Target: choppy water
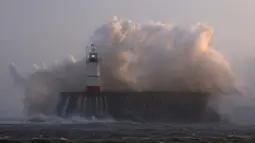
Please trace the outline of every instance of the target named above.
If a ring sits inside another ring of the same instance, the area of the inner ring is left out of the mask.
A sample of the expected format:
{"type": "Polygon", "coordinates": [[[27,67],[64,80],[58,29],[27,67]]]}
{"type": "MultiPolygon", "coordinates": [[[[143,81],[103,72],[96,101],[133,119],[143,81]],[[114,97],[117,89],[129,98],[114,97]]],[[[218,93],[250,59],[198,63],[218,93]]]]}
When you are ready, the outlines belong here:
{"type": "Polygon", "coordinates": [[[226,124],[145,124],[126,122],[96,122],[78,123],[56,123],[52,124],[32,123],[10,124],[0,124],[0,138],[7,138],[15,140],[19,140],[19,142],[24,142],[33,141],[35,137],[49,141],[56,142],[62,141],[63,142],[109,142],[147,142],[145,143],[154,142],[222,142],[255,142],[254,134],[255,136],[255,126],[241,126],[226,124]]]}

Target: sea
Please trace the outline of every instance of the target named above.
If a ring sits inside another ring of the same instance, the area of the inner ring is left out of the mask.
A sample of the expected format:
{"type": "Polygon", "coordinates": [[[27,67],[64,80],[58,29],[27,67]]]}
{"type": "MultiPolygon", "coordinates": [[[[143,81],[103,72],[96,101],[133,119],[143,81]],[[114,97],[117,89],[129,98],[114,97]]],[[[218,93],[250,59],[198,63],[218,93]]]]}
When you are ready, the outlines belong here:
{"type": "Polygon", "coordinates": [[[117,121],[110,119],[98,120],[94,118],[88,119],[84,119],[80,117],[73,117],[69,119],[63,119],[55,117],[48,117],[39,116],[28,119],[9,119],[8,121],[5,119],[1,119],[0,126],[0,143],[11,142],[19,143],[38,142],[50,142],[48,143],[71,142],[83,143],[91,142],[95,143],[99,142],[120,143],[131,143],[135,142],[154,143],[183,142],[214,143],[245,142],[255,142],[255,126],[251,125],[236,125],[228,123],[176,123],[140,123],[125,121],[117,121]]]}

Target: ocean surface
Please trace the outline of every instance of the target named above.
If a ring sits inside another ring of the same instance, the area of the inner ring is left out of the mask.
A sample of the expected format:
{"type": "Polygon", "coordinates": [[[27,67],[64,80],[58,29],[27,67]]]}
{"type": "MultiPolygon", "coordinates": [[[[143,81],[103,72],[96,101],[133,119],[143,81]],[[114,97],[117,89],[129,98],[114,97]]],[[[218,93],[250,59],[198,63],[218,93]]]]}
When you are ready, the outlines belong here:
{"type": "Polygon", "coordinates": [[[98,120],[92,119],[86,120],[76,119],[60,122],[56,119],[49,122],[45,122],[40,118],[34,118],[27,121],[5,121],[0,122],[0,142],[6,142],[10,141],[23,143],[28,142],[77,142],[129,142],[159,143],[172,142],[213,142],[218,143],[223,142],[255,142],[255,126],[234,125],[225,123],[214,123],[202,124],[203,123],[192,124],[159,123],[152,123],[146,124],[123,121],[119,122],[112,120],[98,120]]]}

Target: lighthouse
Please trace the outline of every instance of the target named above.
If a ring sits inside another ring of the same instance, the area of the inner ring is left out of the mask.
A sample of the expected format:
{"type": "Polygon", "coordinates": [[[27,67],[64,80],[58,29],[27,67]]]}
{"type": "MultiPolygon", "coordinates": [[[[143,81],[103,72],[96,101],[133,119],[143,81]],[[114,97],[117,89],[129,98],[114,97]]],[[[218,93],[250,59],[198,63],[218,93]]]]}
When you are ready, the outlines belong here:
{"type": "Polygon", "coordinates": [[[100,70],[98,54],[97,52],[94,44],[90,44],[92,45],[90,47],[86,47],[87,53],[88,53],[86,59],[87,57],[86,62],[86,92],[100,92],[101,88],[100,87],[100,70]]]}

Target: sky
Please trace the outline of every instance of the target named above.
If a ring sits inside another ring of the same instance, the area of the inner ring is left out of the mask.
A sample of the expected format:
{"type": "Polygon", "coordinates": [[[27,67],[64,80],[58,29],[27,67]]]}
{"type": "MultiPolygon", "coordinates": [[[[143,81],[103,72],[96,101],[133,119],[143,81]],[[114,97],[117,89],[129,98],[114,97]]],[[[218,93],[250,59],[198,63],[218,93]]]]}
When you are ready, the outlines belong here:
{"type": "Polygon", "coordinates": [[[174,24],[195,24],[199,22],[205,22],[214,29],[214,33],[211,45],[226,55],[232,63],[239,64],[243,64],[247,60],[254,57],[255,45],[254,35],[255,31],[255,19],[253,15],[255,2],[252,0],[241,0],[243,1],[233,0],[0,0],[0,7],[0,89],[2,98],[0,98],[0,112],[4,105],[14,103],[14,94],[11,87],[13,83],[8,73],[8,67],[10,63],[14,61],[17,65],[20,71],[24,74],[32,71],[32,64],[41,62],[50,63],[54,60],[60,60],[66,57],[68,52],[81,57],[84,53],[84,47],[87,43],[88,39],[96,28],[110,20],[115,16],[126,18],[130,19],[134,21],[145,22],[151,20],[173,23],[174,24]]]}

